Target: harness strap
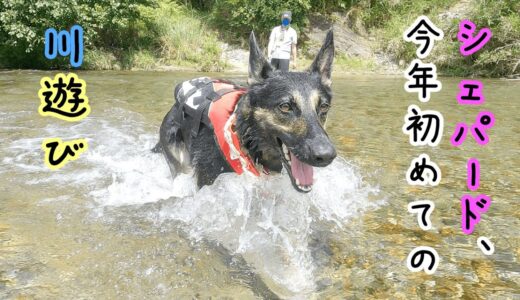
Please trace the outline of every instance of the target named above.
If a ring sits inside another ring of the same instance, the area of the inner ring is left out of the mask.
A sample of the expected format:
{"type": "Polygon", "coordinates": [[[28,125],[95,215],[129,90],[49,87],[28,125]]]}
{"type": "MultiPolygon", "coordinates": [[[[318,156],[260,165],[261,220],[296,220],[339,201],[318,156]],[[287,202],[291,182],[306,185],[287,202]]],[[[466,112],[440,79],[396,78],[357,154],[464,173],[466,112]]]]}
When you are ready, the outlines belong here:
{"type": "Polygon", "coordinates": [[[234,112],[237,104],[242,95],[247,92],[244,88],[240,90],[235,90],[231,93],[227,93],[217,101],[211,102],[208,117],[213,125],[213,129],[215,134],[215,138],[224,157],[232,169],[238,174],[246,172],[255,176],[259,176],[260,175],[252,160],[242,149],[240,141],[235,129],[236,116],[234,112]]]}
{"type": "Polygon", "coordinates": [[[238,88],[232,87],[234,88],[226,88],[215,91],[212,91],[206,98],[212,102],[213,102],[219,99],[226,94],[232,92],[239,90],[242,90],[242,88],[238,88]]]}
{"type": "Polygon", "coordinates": [[[212,102],[214,102],[220,99],[225,95],[229,93],[234,92],[245,90],[244,88],[235,86],[232,88],[226,88],[215,91],[213,91],[205,97],[210,101],[204,102],[203,108],[197,111],[197,120],[200,120],[200,122],[194,124],[192,128],[192,135],[195,136],[198,134],[199,127],[201,122],[208,126],[208,127],[213,128],[211,121],[209,118],[209,108],[212,102]],[[198,116],[200,112],[201,116],[198,116]]]}
{"type": "Polygon", "coordinates": [[[201,106],[195,111],[195,115],[193,117],[193,121],[191,129],[191,134],[194,138],[195,137],[197,136],[199,131],[200,125],[203,122],[211,127],[211,125],[207,119],[208,110],[211,103],[210,101],[206,101],[199,105],[201,106]]]}
{"type": "MultiPolygon", "coordinates": [[[[200,109],[195,110],[195,114],[192,115],[191,134],[194,137],[196,137],[199,131],[201,120],[202,122],[202,116],[207,114],[210,102],[205,101],[200,105],[200,109]]],[[[192,89],[191,89],[183,96],[186,100],[203,87],[214,82],[208,78],[203,78],[194,84],[192,89]]],[[[177,126],[181,126],[182,122],[184,122],[186,112],[185,107],[185,102],[176,102],[179,103],[179,109],[177,110],[177,114],[174,119],[177,126]]],[[[178,99],[179,95],[177,93],[176,98],[178,99]]],[[[180,90],[176,92],[178,93],[181,91],[180,90]]]]}
{"type": "Polygon", "coordinates": [[[247,88],[239,86],[231,82],[222,80],[214,80],[207,78],[202,78],[195,81],[190,81],[191,86],[190,90],[181,92],[182,88],[176,88],[175,93],[176,99],[181,100],[176,102],[176,114],[174,118],[175,127],[188,129],[186,133],[195,138],[199,132],[201,124],[204,124],[214,132],[216,141],[222,154],[230,166],[236,173],[241,174],[245,172],[258,177],[260,174],[250,156],[242,150],[239,138],[235,130],[236,115],[234,113],[239,100],[243,94],[247,92],[247,88]],[[204,98],[191,99],[196,102],[196,109],[186,104],[185,101],[194,95],[198,91],[202,92],[204,98]],[[189,116],[189,124],[187,124],[186,116],[189,116]],[[211,89],[208,85],[212,84],[211,89]]]}

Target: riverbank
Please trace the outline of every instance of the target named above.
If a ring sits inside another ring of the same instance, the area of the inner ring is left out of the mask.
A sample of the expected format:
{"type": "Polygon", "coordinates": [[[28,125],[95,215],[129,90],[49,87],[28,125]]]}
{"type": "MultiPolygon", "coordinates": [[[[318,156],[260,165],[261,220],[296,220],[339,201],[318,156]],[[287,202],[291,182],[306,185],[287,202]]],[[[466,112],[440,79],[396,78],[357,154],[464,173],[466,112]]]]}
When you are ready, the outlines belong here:
{"type": "Polygon", "coordinates": [[[298,68],[303,69],[314,56],[327,30],[332,27],[335,33],[336,53],[335,70],[344,73],[365,73],[400,74],[415,56],[415,45],[402,40],[402,32],[421,14],[427,15],[445,34],[444,41],[437,42],[428,60],[436,64],[439,73],[447,76],[520,78],[520,1],[448,0],[434,1],[418,0],[352,1],[348,4],[319,2],[310,0],[296,1],[275,1],[268,7],[259,3],[242,0],[231,1],[227,0],[217,1],[126,0],[109,4],[101,0],[96,0],[92,6],[69,6],[71,0],[57,1],[53,16],[47,13],[48,2],[40,1],[26,5],[13,0],[6,0],[0,6],[0,68],[63,69],[68,67],[67,59],[47,60],[43,57],[43,32],[50,23],[57,28],[68,28],[70,15],[82,16],[85,33],[85,53],[83,70],[189,70],[205,72],[247,72],[247,35],[252,29],[256,32],[261,46],[265,49],[270,28],[276,24],[279,12],[289,6],[293,12],[293,26],[299,34],[298,53],[298,68]],[[483,49],[469,57],[463,57],[458,51],[459,42],[456,38],[458,22],[467,17],[480,27],[487,26],[493,31],[493,38],[483,49]]]}

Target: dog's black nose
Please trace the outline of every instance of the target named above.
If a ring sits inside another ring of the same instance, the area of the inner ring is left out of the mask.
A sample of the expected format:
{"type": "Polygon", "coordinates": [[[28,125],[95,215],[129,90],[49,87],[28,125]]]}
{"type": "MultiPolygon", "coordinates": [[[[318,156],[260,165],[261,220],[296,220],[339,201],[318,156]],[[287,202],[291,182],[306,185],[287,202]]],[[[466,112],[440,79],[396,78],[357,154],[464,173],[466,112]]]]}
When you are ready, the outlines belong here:
{"type": "Polygon", "coordinates": [[[335,149],[333,145],[329,142],[324,143],[322,142],[311,147],[311,158],[314,163],[315,166],[320,167],[326,166],[330,164],[336,156],[337,154],[335,149]]]}

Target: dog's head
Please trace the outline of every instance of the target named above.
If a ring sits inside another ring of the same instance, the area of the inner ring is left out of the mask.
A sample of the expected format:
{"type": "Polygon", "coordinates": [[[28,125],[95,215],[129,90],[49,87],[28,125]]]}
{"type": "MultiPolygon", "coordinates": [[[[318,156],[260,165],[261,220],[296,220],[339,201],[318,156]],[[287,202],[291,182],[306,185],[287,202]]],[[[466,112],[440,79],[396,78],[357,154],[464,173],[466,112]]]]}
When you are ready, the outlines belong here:
{"type": "Polygon", "coordinates": [[[308,192],[312,189],[313,181],[313,167],[323,167],[329,165],[336,156],[336,151],[324,129],[325,124],[331,104],[331,71],[334,55],[333,32],[329,31],[322,47],[307,72],[282,72],[274,70],[262,54],[257,43],[253,32],[250,37],[249,80],[250,86],[246,99],[240,103],[237,124],[238,130],[244,145],[256,160],[273,169],[285,167],[289,174],[293,185],[299,192],[308,192]]]}

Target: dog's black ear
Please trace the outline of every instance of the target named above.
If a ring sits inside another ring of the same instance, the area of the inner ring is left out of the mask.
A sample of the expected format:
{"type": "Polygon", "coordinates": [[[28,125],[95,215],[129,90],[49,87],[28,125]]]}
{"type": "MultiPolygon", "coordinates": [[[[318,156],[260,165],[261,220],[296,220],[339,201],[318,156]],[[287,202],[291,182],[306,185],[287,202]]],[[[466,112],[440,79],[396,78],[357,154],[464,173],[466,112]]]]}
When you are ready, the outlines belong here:
{"type": "Polygon", "coordinates": [[[314,61],[310,67],[310,73],[317,73],[321,75],[322,83],[328,86],[332,85],[331,84],[331,79],[332,65],[334,57],[334,45],[333,32],[331,28],[327,34],[324,42],[314,61]]]}
{"type": "Polygon", "coordinates": [[[268,77],[273,70],[271,66],[267,61],[260,50],[255,37],[254,32],[251,32],[249,40],[250,51],[249,62],[249,74],[248,83],[250,84],[262,81],[268,77]]]}

